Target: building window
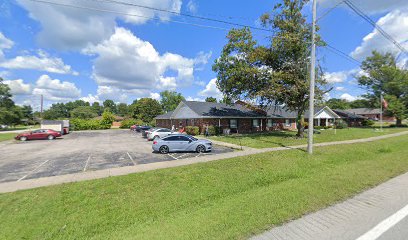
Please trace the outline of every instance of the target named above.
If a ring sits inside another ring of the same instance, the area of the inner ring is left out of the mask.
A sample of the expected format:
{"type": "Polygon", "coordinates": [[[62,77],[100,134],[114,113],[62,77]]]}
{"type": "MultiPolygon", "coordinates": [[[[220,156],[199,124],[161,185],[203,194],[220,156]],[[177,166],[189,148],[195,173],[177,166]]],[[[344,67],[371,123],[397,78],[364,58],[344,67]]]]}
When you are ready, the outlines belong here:
{"type": "Polygon", "coordinates": [[[253,122],[253,127],[259,127],[259,119],[253,119],[252,124],[253,122]]]}
{"type": "Polygon", "coordinates": [[[285,119],[285,124],[286,126],[290,126],[290,122],[291,124],[290,119],[285,119]]]}
{"type": "Polygon", "coordinates": [[[272,127],[273,126],[273,122],[272,119],[267,119],[267,127],[272,127]]]}
{"type": "Polygon", "coordinates": [[[237,119],[230,119],[230,128],[237,128],[237,119]]]}

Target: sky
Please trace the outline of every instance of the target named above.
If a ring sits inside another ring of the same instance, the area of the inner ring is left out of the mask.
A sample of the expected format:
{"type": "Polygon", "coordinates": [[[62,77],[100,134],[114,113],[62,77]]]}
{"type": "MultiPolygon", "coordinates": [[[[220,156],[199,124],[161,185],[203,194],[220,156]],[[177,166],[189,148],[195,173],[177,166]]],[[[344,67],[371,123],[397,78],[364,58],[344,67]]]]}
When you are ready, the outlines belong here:
{"type": "MultiPolygon", "coordinates": [[[[222,23],[181,16],[174,13],[180,13],[259,27],[259,16],[266,12],[271,12],[277,0],[249,1],[213,0],[22,0],[6,0],[0,2],[0,75],[10,87],[16,104],[30,104],[37,111],[43,94],[46,108],[56,102],[65,102],[80,99],[91,102],[111,99],[117,102],[131,103],[135,99],[145,97],[160,98],[159,93],[164,90],[172,90],[182,93],[187,100],[201,101],[210,96],[220,99],[222,95],[216,86],[216,74],[212,70],[212,65],[219,56],[223,47],[227,43],[226,34],[234,26],[222,23]],[[154,10],[150,8],[170,10],[172,13],[154,10]],[[134,5],[119,4],[118,2],[130,3],[134,5]],[[65,6],[52,4],[54,2],[65,6]]],[[[399,54],[398,49],[368,23],[352,11],[343,3],[326,14],[340,0],[318,0],[319,33],[328,44],[361,62],[374,50],[399,54]]],[[[319,63],[325,72],[325,76],[333,90],[326,97],[350,100],[358,99],[366,91],[357,84],[355,77],[365,73],[359,69],[359,63],[325,48],[317,48],[319,63]]],[[[351,0],[355,5],[363,11],[397,41],[408,49],[408,0],[351,0]]],[[[268,32],[253,29],[254,37],[261,43],[267,43],[268,32]]],[[[408,55],[401,55],[398,60],[401,67],[408,66],[408,55]]],[[[303,10],[310,22],[311,4],[307,4],[303,10]]]]}

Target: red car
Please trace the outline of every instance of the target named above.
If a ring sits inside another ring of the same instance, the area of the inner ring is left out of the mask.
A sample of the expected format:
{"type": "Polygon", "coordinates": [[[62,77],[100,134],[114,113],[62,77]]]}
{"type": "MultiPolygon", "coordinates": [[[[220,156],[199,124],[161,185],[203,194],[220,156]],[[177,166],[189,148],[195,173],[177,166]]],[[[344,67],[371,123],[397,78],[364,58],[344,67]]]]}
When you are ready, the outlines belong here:
{"type": "Polygon", "coordinates": [[[29,132],[25,132],[20,134],[15,137],[16,140],[27,141],[25,140],[30,140],[45,139],[52,140],[56,138],[61,136],[61,133],[50,129],[41,129],[32,131],[29,132]]]}

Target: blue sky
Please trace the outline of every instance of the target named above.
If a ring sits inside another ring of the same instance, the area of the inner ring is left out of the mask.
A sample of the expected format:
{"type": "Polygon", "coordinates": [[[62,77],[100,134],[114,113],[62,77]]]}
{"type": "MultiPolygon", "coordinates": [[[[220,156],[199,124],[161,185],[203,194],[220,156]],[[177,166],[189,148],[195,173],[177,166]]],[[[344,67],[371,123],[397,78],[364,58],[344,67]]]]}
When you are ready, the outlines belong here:
{"type": "MultiPolygon", "coordinates": [[[[91,102],[112,99],[118,102],[132,102],[135,98],[148,97],[158,98],[158,92],[165,90],[174,90],[180,92],[189,100],[202,100],[209,96],[222,97],[215,85],[215,73],[211,71],[211,66],[220,53],[226,42],[227,30],[201,27],[177,23],[174,21],[185,21],[191,23],[229,29],[229,25],[195,19],[147,9],[91,0],[44,0],[50,2],[56,2],[88,9],[82,9],[41,3],[28,0],[7,0],[0,3],[0,74],[11,87],[16,102],[20,104],[30,104],[37,108],[39,103],[39,96],[43,94],[47,106],[54,102],[64,102],[79,99],[83,99],[91,102]],[[100,12],[89,9],[104,9],[112,12],[100,12]]],[[[396,48],[384,38],[370,25],[342,4],[319,21],[321,36],[332,46],[361,61],[373,50],[397,52],[396,48]]],[[[120,0],[125,2],[218,19],[259,27],[258,18],[262,13],[270,11],[277,1],[255,1],[142,0],[120,0]]],[[[360,71],[358,63],[337,55],[325,48],[319,48],[318,53],[321,65],[326,72],[326,78],[334,88],[329,97],[343,98],[349,100],[357,99],[365,91],[356,84],[354,77],[364,73],[360,71]]],[[[401,0],[354,0],[352,1],[399,42],[408,48],[408,1],[401,0]]],[[[326,11],[336,4],[339,0],[318,0],[318,16],[322,16],[326,11]]],[[[261,42],[265,42],[265,32],[253,31],[256,38],[261,42]]],[[[408,56],[400,57],[401,66],[406,65],[408,56]]],[[[311,8],[309,4],[304,10],[304,14],[311,15],[311,8]]]]}

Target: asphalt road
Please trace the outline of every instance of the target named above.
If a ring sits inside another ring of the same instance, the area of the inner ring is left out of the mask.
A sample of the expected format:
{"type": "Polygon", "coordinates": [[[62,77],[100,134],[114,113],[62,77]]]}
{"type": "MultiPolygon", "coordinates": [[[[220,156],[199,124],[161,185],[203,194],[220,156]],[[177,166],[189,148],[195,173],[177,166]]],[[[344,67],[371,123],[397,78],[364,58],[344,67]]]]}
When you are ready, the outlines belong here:
{"type": "Polygon", "coordinates": [[[6,144],[2,144],[2,153],[0,157],[0,182],[21,181],[26,179],[30,179],[68,174],[73,173],[113,168],[166,161],[170,161],[192,157],[197,157],[234,151],[232,149],[215,145],[212,152],[200,154],[196,153],[175,153],[165,154],[153,153],[151,146],[152,143],[141,137],[140,133],[127,130],[106,130],[104,131],[95,131],[73,132],[58,139],[54,140],[43,140],[20,142],[16,141],[6,144]]]}

